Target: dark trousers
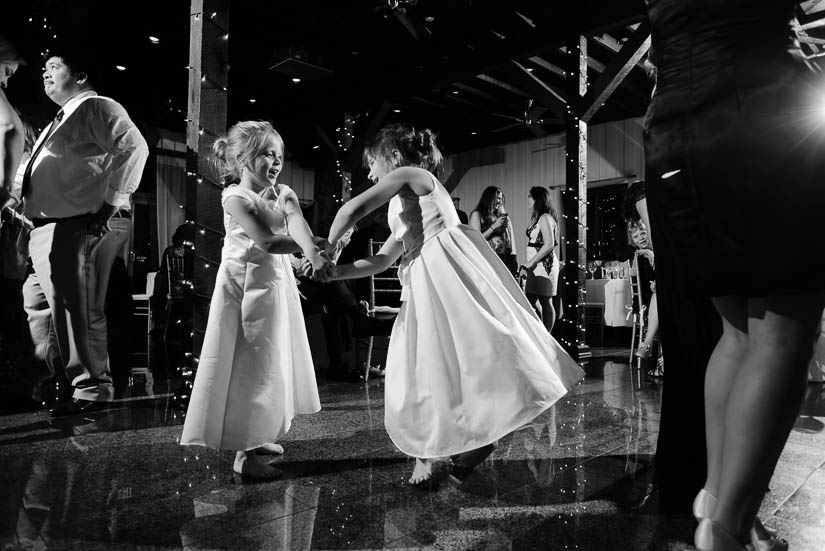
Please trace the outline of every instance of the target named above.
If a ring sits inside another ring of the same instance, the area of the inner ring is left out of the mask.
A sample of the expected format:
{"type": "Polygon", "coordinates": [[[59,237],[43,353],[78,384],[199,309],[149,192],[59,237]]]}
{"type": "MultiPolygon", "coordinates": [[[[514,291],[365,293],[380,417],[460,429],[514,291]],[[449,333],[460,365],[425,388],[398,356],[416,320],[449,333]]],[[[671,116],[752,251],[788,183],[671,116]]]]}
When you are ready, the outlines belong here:
{"type": "Polygon", "coordinates": [[[352,337],[349,328],[346,323],[346,316],[355,322],[362,321],[368,315],[344,281],[334,281],[323,283],[306,278],[299,278],[299,290],[303,296],[302,305],[305,314],[321,313],[329,362],[329,368],[331,372],[344,373],[351,369],[344,360],[344,351],[349,350],[352,337]]]}

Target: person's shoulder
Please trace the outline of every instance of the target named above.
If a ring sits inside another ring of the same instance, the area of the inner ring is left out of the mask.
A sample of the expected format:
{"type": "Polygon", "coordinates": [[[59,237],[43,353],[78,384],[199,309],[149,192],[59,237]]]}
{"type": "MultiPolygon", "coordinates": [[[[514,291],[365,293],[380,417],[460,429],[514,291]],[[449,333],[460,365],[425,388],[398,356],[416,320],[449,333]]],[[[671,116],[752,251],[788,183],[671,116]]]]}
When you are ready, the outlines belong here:
{"type": "Polygon", "coordinates": [[[253,192],[237,184],[232,184],[223,189],[221,194],[222,202],[223,203],[231,197],[238,197],[252,204],[256,203],[254,198],[258,196],[253,192]]]}
{"type": "Polygon", "coordinates": [[[77,108],[79,110],[93,111],[100,114],[111,116],[129,117],[124,106],[110,97],[97,95],[93,95],[83,100],[77,108]]]}

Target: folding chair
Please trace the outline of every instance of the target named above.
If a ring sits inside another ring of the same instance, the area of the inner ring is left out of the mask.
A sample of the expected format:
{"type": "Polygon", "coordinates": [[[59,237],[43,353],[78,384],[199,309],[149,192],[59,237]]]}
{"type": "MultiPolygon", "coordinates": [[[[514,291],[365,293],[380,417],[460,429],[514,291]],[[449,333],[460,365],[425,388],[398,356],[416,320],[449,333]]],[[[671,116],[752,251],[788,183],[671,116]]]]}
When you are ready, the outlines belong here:
{"type": "MultiPolygon", "coordinates": [[[[397,275],[398,263],[394,262],[387,270],[369,277],[369,297],[367,310],[370,317],[379,314],[398,314],[400,307],[396,306],[400,301],[402,289],[397,275]]],[[[376,336],[369,336],[367,354],[365,362],[364,380],[368,382],[370,373],[383,374],[380,365],[372,367],[373,354],[376,336]]],[[[379,252],[384,242],[369,239],[369,255],[373,256],[379,252]]]]}
{"type": "MultiPolygon", "coordinates": [[[[641,286],[641,280],[638,269],[639,257],[638,251],[635,253],[633,266],[628,272],[628,277],[630,281],[631,295],[632,305],[628,306],[628,316],[633,316],[632,334],[629,359],[629,363],[633,365],[634,353],[644,341],[646,334],[646,307],[644,303],[641,286]]],[[[637,367],[641,369],[641,358],[637,358],[637,367]]]]}

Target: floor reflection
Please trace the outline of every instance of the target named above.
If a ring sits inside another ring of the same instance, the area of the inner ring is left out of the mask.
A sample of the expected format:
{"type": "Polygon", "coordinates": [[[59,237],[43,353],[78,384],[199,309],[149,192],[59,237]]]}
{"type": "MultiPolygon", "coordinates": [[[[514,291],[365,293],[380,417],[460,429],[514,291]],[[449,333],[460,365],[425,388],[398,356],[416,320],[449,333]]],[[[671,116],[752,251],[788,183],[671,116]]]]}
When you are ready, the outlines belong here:
{"type": "MultiPolygon", "coordinates": [[[[283,443],[287,454],[275,460],[284,477],[276,482],[253,483],[231,473],[232,453],[177,445],[184,414],[174,408],[161,387],[116,403],[109,412],[52,422],[44,412],[0,416],[0,549],[265,549],[284,550],[335,549],[438,549],[687,550],[695,523],[691,518],[657,516],[654,496],[642,509],[635,508],[651,482],[660,409],[661,381],[648,381],[617,354],[589,362],[586,380],[549,411],[501,440],[495,453],[459,486],[439,474],[440,486],[429,491],[414,490],[405,484],[413,463],[393,447],[383,428],[383,386],[379,380],[364,384],[322,384],[322,412],[298,418],[283,443]]],[[[812,383],[762,511],[767,524],[781,530],[796,551],[812,551],[825,535],[819,508],[825,495],[825,385],[812,383]]],[[[446,463],[437,463],[436,473],[446,474],[446,463]]]]}

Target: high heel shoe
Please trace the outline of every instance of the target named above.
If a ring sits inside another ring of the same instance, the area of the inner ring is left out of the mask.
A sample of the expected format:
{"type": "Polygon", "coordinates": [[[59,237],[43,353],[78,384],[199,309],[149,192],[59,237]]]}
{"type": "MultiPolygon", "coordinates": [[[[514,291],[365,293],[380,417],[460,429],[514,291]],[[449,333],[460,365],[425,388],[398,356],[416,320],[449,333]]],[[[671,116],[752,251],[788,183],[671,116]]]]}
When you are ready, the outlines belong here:
{"type": "Polygon", "coordinates": [[[710,518],[705,518],[700,523],[695,532],[694,539],[694,543],[697,551],[752,551],[751,545],[742,545],[726,530],[721,525],[714,523],[710,518]]]}
{"type": "MultiPolygon", "coordinates": [[[[760,539],[755,528],[751,528],[750,533],[751,544],[754,551],[788,551],[788,542],[765,528],[769,535],[769,539],[760,539]]],[[[701,489],[694,500],[692,511],[695,518],[700,522],[705,519],[709,519],[716,505],[716,497],[704,489],[701,489]]]]}

